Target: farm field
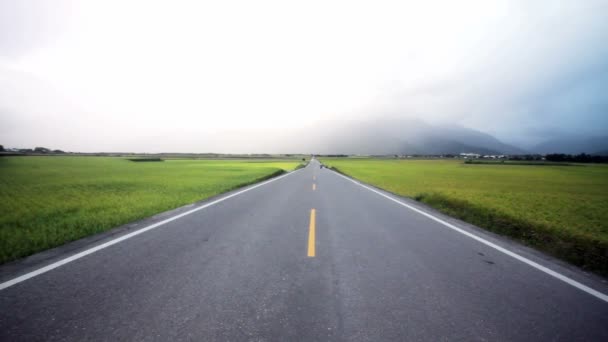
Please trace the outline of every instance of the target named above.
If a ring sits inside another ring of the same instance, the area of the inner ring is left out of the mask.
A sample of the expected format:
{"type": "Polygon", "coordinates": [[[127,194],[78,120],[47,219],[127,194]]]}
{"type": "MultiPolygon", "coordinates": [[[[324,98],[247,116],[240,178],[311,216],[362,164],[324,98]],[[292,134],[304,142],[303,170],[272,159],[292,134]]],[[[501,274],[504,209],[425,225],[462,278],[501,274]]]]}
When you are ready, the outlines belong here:
{"type": "Polygon", "coordinates": [[[134,162],[123,158],[99,157],[0,157],[0,249],[0,263],[16,259],[130,222],[207,198],[298,167],[300,160],[170,160],[158,162],[134,162]]]}
{"type": "Polygon", "coordinates": [[[323,163],[357,179],[394,193],[421,201],[445,213],[497,233],[506,235],[587,269],[608,275],[608,165],[591,164],[566,166],[466,164],[459,160],[396,160],[341,158],[322,158],[323,163]]]}

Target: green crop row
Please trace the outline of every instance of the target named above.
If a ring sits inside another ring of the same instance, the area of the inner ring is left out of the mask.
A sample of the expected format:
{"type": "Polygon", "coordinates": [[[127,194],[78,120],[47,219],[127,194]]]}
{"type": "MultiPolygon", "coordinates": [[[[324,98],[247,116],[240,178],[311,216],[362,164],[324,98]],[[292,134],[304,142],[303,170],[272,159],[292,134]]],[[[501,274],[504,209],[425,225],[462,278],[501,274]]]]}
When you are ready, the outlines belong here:
{"type": "Polygon", "coordinates": [[[188,204],[252,183],[284,171],[292,170],[300,164],[298,160],[169,160],[159,163],[136,163],[120,158],[88,157],[0,157],[0,263],[16,259],[133,221],[188,204]]]}
{"type": "Polygon", "coordinates": [[[394,193],[421,201],[445,213],[494,232],[508,236],[589,270],[608,275],[608,165],[587,164],[575,167],[554,165],[511,165],[467,164],[457,160],[392,160],[337,158],[322,160],[326,164],[336,168],[346,174],[394,193]]]}

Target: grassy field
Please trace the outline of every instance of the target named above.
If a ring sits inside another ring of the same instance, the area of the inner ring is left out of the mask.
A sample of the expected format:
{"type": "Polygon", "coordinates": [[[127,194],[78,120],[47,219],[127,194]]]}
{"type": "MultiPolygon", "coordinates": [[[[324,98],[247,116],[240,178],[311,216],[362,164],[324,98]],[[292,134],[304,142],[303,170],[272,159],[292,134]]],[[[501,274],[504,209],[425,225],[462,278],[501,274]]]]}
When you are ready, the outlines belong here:
{"type": "Polygon", "coordinates": [[[120,158],[86,157],[0,157],[0,263],[9,261],[123,224],[203,199],[298,167],[300,160],[173,160],[153,162],[134,162],[120,158]]]}
{"type": "Polygon", "coordinates": [[[594,165],[554,166],[466,164],[457,160],[395,160],[338,158],[321,160],[327,165],[334,167],[346,174],[389,191],[421,201],[443,212],[498,233],[506,235],[585,268],[608,276],[608,165],[594,165]]]}

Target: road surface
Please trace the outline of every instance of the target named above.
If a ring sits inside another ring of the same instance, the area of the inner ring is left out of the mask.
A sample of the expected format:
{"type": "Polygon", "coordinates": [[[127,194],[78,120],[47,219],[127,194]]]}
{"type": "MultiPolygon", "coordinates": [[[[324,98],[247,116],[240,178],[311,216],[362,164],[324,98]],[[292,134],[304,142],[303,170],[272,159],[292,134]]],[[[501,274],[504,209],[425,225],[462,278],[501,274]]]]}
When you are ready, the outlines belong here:
{"type": "Polygon", "coordinates": [[[308,167],[271,181],[163,215],[0,268],[0,341],[335,341],[608,341],[608,306],[606,285],[600,280],[523,247],[437,213],[418,204],[358,184],[312,161],[308,167]]]}

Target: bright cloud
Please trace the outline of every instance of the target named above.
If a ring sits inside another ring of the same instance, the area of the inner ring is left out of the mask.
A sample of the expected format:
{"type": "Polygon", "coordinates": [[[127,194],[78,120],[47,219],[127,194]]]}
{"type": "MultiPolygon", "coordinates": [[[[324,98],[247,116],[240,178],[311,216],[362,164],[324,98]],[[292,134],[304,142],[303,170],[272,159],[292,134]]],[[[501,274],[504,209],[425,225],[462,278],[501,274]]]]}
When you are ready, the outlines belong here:
{"type": "Polygon", "coordinates": [[[256,149],[253,137],[228,137],[222,132],[287,131],[326,118],[367,117],[387,112],[431,121],[450,122],[490,132],[506,140],[525,143],[556,132],[567,134],[573,129],[595,135],[607,131],[608,101],[603,91],[608,83],[608,3],[600,1],[470,1],[370,2],[204,1],[45,1],[4,2],[0,7],[0,105],[0,133],[4,145],[17,146],[43,145],[74,150],[218,151],[229,146],[232,152],[249,152],[256,149]]]}

